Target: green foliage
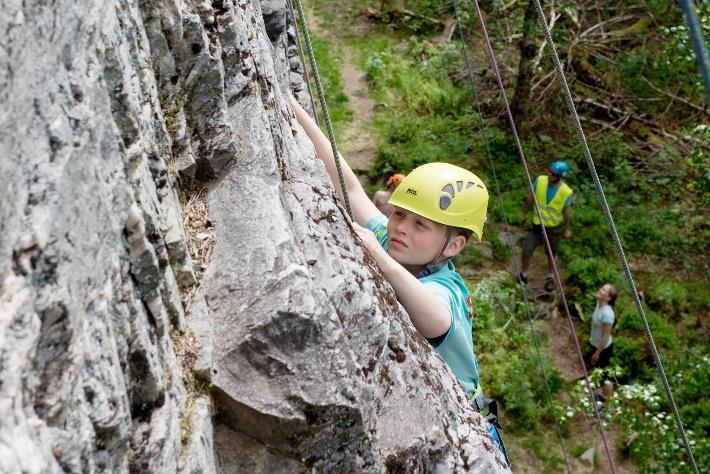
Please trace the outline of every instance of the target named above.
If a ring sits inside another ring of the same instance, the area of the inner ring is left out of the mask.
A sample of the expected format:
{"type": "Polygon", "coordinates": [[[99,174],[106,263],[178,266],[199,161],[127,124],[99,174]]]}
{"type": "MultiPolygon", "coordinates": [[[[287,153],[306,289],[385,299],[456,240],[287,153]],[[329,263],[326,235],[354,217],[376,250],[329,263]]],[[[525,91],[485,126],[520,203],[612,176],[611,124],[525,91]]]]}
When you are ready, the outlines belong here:
{"type": "MultiPolygon", "coordinates": [[[[658,383],[632,384],[619,386],[611,398],[599,404],[605,425],[612,423],[618,426],[624,434],[622,445],[624,450],[635,462],[640,472],[647,473],[676,472],[683,473],[692,472],[689,467],[683,445],[679,438],[673,416],[667,412],[662,389],[658,383]]],[[[710,465],[710,439],[708,435],[708,403],[703,395],[710,380],[710,357],[691,352],[682,354],[675,362],[667,366],[673,384],[675,399],[682,412],[688,415],[684,417],[686,431],[700,472],[705,472],[710,465]]],[[[569,425],[578,414],[593,419],[594,413],[584,384],[581,380],[570,394],[570,402],[562,408],[564,425],[569,425]]],[[[593,385],[598,386],[601,381],[602,370],[596,369],[590,375],[593,385]]]]}
{"type": "Polygon", "coordinates": [[[686,318],[690,313],[702,314],[706,314],[710,308],[710,282],[704,281],[691,282],[689,283],[672,280],[658,279],[650,288],[648,292],[647,301],[650,307],[656,311],[665,315],[669,319],[675,319],[686,318]]]}
{"type": "Polygon", "coordinates": [[[570,276],[570,281],[581,290],[583,294],[595,294],[598,289],[605,284],[610,282],[615,284],[618,272],[610,263],[608,259],[600,257],[589,257],[587,258],[573,257],[567,260],[567,271],[570,276]]]}
{"type": "Polygon", "coordinates": [[[698,206],[706,206],[710,205],[710,126],[702,124],[693,129],[693,134],[697,136],[699,142],[690,154],[688,158],[687,162],[691,169],[695,174],[687,187],[696,194],[698,206]]]}
{"type": "MultiPolygon", "coordinates": [[[[670,40],[666,42],[661,55],[660,60],[656,65],[661,66],[666,65],[671,69],[674,74],[685,74],[684,80],[676,81],[682,84],[688,82],[696,94],[702,95],[703,88],[700,75],[697,70],[696,60],[689,36],[687,24],[682,17],[677,20],[673,26],[660,28],[661,37],[665,37],[670,40]]],[[[701,34],[706,37],[710,35],[710,3],[704,2],[697,9],[701,30],[701,34]]]]}
{"type": "Polygon", "coordinates": [[[645,340],[638,338],[632,338],[627,336],[615,334],[613,338],[614,352],[611,361],[612,366],[620,368],[623,375],[627,376],[632,375],[637,375],[643,372],[647,365],[645,350],[645,340]]]}
{"type": "MultiPolygon", "coordinates": [[[[499,400],[510,421],[507,425],[513,430],[526,430],[538,428],[542,421],[549,422],[552,418],[545,390],[545,384],[540,372],[540,363],[531,340],[528,326],[520,303],[513,288],[503,286],[492,279],[476,284],[472,291],[472,297],[474,305],[474,340],[481,370],[482,385],[487,394],[499,400]]],[[[549,380],[551,390],[554,394],[561,387],[561,380],[548,357],[543,357],[542,362],[549,380]]]]}

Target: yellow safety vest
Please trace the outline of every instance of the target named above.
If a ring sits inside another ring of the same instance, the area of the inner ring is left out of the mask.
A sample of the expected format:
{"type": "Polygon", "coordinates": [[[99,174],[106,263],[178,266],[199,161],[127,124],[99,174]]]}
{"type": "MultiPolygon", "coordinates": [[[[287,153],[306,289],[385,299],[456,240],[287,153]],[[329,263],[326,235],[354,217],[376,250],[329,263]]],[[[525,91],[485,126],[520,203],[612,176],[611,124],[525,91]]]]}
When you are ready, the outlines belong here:
{"type": "MultiPolygon", "coordinates": [[[[543,221],[545,227],[555,227],[563,224],[563,213],[564,205],[567,199],[573,192],[571,188],[566,183],[562,182],[552,200],[547,204],[547,200],[548,176],[538,176],[535,194],[540,207],[540,211],[543,221]]],[[[540,221],[536,212],[533,217],[534,224],[539,225],[540,221]]]]}

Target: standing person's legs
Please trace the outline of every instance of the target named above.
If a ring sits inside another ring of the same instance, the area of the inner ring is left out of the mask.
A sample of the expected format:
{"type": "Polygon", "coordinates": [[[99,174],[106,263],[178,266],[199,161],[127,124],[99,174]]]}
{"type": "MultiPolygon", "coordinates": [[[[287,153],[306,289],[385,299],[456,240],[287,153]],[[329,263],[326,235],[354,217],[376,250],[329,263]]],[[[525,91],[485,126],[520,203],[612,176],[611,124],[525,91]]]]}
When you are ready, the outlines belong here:
{"type": "MultiPolygon", "coordinates": [[[[552,257],[547,250],[547,246],[545,244],[545,249],[548,262],[548,272],[545,284],[545,291],[552,291],[554,288],[554,281],[553,277],[554,271],[553,259],[557,254],[563,230],[563,226],[558,226],[545,228],[552,252],[552,257]]],[[[544,245],[544,236],[542,239],[544,245]]]]}
{"type": "Polygon", "coordinates": [[[542,241],[541,226],[533,225],[528,232],[527,236],[523,244],[522,259],[522,272],[519,276],[523,283],[527,283],[527,274],[532,256],[536,248],[542,241]]]}
{"type": "Polygon", "coordinates": [[[609,366],[610,360],[613,355],[613,343],[612,343],[600,353],[600,356],[597,365],[598,367],[603,368],[609,366]]]}

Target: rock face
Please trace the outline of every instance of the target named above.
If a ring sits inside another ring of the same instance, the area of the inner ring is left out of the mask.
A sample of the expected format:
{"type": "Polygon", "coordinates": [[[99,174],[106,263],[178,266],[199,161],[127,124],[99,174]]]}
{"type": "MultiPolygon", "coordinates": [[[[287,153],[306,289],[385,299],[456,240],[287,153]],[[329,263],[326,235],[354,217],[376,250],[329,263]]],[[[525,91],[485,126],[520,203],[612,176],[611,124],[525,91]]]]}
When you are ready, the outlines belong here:
{"type": "Polygon", "coordinates": [[[289,107],[285,92],[297,71],[286,2],[148,0],[27,2],[0,0],[0,275],[0,472],[185,472],[426,471],[505,471],[483,424],[443,362],[416,333],[369,258],[355,242],[323,168],[289,107]],[[195,236],[185,232],[183,209],[198,196],[206,196],[208,230],[195,236]],[[193,240],[214,240],[210,258],[195,254],[193,240]]]}

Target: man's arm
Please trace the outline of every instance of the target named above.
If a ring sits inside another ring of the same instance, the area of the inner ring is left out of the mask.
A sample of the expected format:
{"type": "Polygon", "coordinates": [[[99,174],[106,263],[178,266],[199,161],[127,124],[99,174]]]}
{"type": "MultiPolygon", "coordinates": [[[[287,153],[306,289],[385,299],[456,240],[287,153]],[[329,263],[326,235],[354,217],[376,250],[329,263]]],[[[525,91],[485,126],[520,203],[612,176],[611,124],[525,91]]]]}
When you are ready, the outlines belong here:
{"type": "Polygon", "coordinates": [[[532,193],[530,193],[527,198],[524,204],[523,212],[520,221],[520,225],[524,227],[526,224],[528,213],[534,201],[534,198],[532,193]]]}
{"type": "Polygon", "coordinates": [[[563,209],[564,224],[562,237],[566,239],[571,237],[571,232],[570,227],[572,216],[572,210],[571,205],[566,205],[563,209]]]}
{"type": "MultiPolygon", "coordinates": [[[[342,203],[345,203],[343,191],[340,186],[335,160],[330,142],[313,120],[293,97],[289,94],[290,99],[298,121],[314,145],[317,156],[324,162],[327,171],[342,203]]],[[[373,217],[381,213],[369,199],[357,178],[347,163],[341,157],[340,162],[347,191],[355,220],[363,225],[373,217]]]]}
{"type": "Polygon", "coordinates": [[[395,291],[397,299],[407,312],[413,325],[424,338],[433,338],[441,336],[447,332],[451,325],[451,315],[448,308],[423,284],[414,276],[385,252],[372,232],[354,223],[354,229],[374,258],[386,279],[391,285],[395,291]]]}

